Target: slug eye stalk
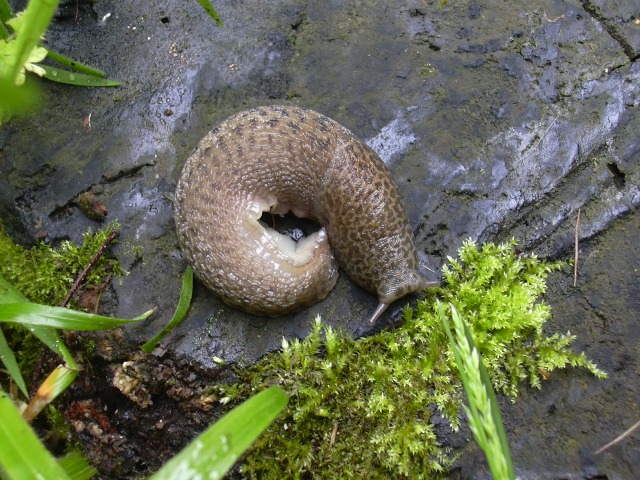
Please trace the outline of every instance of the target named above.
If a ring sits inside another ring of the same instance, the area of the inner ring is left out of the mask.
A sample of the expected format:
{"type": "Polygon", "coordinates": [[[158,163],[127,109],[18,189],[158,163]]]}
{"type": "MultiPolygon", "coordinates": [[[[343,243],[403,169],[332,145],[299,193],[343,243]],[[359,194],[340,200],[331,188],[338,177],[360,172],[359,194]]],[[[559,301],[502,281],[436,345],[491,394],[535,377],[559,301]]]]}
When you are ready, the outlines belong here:
{"type": "Polygon", "coordinates": [[[381,303],[379,303],[379,304],[374,312],[371,317],[369,321],[370,324],[374,324],[383,312],[388,308],[389,304],[381,303]]]}

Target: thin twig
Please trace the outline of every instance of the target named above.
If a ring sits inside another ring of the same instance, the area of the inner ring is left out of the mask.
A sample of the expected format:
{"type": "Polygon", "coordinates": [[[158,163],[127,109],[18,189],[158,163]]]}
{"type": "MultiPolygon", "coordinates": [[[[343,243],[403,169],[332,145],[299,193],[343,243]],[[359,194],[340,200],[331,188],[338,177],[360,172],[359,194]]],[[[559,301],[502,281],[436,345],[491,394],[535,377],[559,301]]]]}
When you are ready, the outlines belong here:
{"type": "Polygon", "coordinates": [[[635,430],[640,427],[640,421],[639,421],[631,427],[622,434],[615,439],[605,445],[599,449],[595,452],[596,455],[601,453],[607,449],[623,440],[623,439],[629,435],[635,430]]]}
{"type": "Polygon", "coordinates": [[[560,20],[565,18],[565,16],[564,14],[556,17],[552,19],[548,19],[547,15],[545,10],[543,13],[544,14],[544,18],[547,22],[552,23],[554,23],[560,20]]]}
{"type": "Polygon", "coordinates": [[[332,448],[334,444],[336,439],[338,426],[338,422],[334,422],[333,427],[332,433],[330,439],[329,445],[329,449],[331,449],[332,448]]]}
{"type": "Polygon", "coordinates": [[[560,115],[559,113],[553,120],[547,128],[536,144],[532,149],[531,151],[535,151],[546,136],[559,117],[560,115]]]}
{"type": "Polygon", "coordinates": [[[576,287],[577,285],[577,270],[578,266],[579,248],[579,235],[580,213],[580,207],[578,210],[575,229],[574,250],[574,281],[573,286],[576,287]]]}
{"type": "Polygon", "coordinates": [[[102,244],[98,250],[94,255],[89,263],[82,272],[76,279],[73,285],[62,303],[63,308],[67,305],[71,298],[77,290],[81,283],[85,280],[87,275],[89,271],[95,264],[108,247],[113,240],[119,236],[120,232],[119,230],[113,230],[105,240],[102,244]]]}
{"type": "Polygon", "coordinates": [[[102,295],[104,292],[112,277],[113,273],[114,272],[109,272],[107,278],[103,281],[102,285],[98,288],[98,294],[94,308],[94,314],[97,314],[102,295]]]}

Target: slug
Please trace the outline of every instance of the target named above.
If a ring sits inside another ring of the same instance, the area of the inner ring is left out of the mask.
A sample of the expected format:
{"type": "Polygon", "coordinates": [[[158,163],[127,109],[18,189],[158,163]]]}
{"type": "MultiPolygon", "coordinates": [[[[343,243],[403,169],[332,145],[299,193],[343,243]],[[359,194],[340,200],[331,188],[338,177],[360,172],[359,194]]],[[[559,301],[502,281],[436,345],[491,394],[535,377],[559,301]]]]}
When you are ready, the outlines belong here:
{"type": "Polygon", "coordinates": [[[203,138],[184,166],[176,188],[174,208],[178,241],[185,256],[202,282],[226,303],[253,314],[274,316],[298,311],[326,297],[335,284],[339,266],[362,288],[377,295],[380,303],[369,321],[374,322],[391,303],[407,294],[430,286],[418,273],[416,248],[399,190],[383,162],[369,147],[343,126],[316,112],[288,106],[267,106],[241,112],[230,117],[203,138]],[[322,229],[297,242],[265,226],[260,220],[263,212],[282,215],[288,212],[317,222],[322,229]]]}

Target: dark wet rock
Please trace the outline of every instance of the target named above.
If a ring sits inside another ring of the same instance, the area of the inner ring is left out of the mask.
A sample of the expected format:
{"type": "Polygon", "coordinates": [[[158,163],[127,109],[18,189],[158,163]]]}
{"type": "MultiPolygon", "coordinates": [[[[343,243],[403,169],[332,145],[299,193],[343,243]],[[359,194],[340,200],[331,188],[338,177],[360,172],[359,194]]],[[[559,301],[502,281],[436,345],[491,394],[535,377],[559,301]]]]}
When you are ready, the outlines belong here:
{"type": "MultiPolygon", "coordinates": [[[[637,269],[640,144],[640,68],[637,61],[639,28],[635,24],[633,2],[558,0],[514,4],[496,0],[433,2],[300,2],[292,0],[265,2],[223,2],[215,5],[226,26],[217,28],[196,2],[102,1],[66,5],[47,35],[48,45],[66,55],[101,68],[124,84],[119,89],[83,89],[41,82],[43,108],[29,119],[16,119],[0,129],[0,214],[14,236],[27,244],[45,231],[47,241],[78,240],[87,228],[99,226],[79,211],[73,200],[83,192],[94,192],[123,230],[114,252],[131,273],[105,294],[112,314],[132,317],[156,305],[159,311],[144,324],[129,327],[124,338],[111,340],[125,350],[100,366],[106,379],[114,370],[108,365],[127,362],[127,350],[149,338],[169,320],[176,304],[185,263],[176,243],[170,199],[183,164],[201,137],[230,114],[257,105],[280,103],[312,108],[339,121],[369,143],[389,165],[404,196],[424,266],[435,272],[466,238],[492,242],[517,237],[523,250],[554,257],[572,258],[576,216],[580,209],[581,273],[578,291],[568,286],[569,278],[556,279],[549,293],[556,314],[550,330],[578,333],[577,345],[613,376],[604,382],[575,371],[557,374],[538,392],[525,392],[517,404],[504,403],[504,412],[522,478],[628,478],[640,469],[636,439],[601,457],[588,454],[632,424],[638,393],[637,337],[632,329],[638,312],[637,269]],[[82,124],[91,113],[91,130],[82,124]]],[[[304,336],[315,316],[357,335],[368,333],[366,322],[377,301],[341,275],[335,290],[324,301],[299,314],[272,319],[249,316],[224,305],[197,282],[189,317],[163,344],[162,365],[168,362],[183,384],[195,391],[203,386],[186,372],[195,370],[204,379],[218,378],[221,368],[212,358],[250,362],[280,345],[282,337],[304,336]]],[[[180,402],[179,396],[163,396],[153,383],[155,407],[137,411],[113,390],[98,408],[118,406],[121,424],[134,420],[155,425],[180,402]]],[[[482,460],[471,453],[459,472],[463,478],[482,478],[482,460]]],[[[143,447],[129,446],[126,454],[129,471],[145,471],[143,447]]],[[[207,416],[192,412],[170,416],[172,422],[191,429],[207,416]]],[[[377,328],[384,326],[406,302],[398,302],[377,328]]],[[[159,429],[152,443],[159,446],[166,431],[159,429]]],[[[184,434],[170,446],[183,445],[189,437],[184,434]]],[[[133,431],[120,428],[130,440],[138,439],[133,431]]]]}
{"type": "Polygon", "coordinates": [[[613,38],[621,45],[628,57],[632,60],[637,60],[640,53],[640,27],[639,29],[640,12],[636,3],[623,0],[581,0],[586,11],[599,21],[609,34],[613,38]]]}

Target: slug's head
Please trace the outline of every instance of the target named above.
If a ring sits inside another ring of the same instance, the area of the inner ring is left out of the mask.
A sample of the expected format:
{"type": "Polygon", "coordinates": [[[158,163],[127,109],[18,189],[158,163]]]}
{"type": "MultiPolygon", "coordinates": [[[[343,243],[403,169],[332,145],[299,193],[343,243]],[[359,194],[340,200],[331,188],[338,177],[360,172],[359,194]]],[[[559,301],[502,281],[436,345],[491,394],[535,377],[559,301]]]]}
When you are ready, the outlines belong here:
{"type": "Polygon", "coordinates": [[[377,290],[379,304],[369,321],[372,325],[380,316],[387,308],[392,303],[410,293],[439,285],[439,282],[428,282],[415,270],[407,270],[399,272],[394,272],[386,277],[377,290]]]}

